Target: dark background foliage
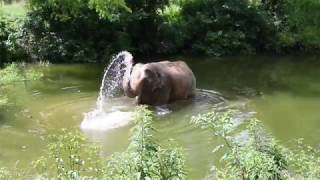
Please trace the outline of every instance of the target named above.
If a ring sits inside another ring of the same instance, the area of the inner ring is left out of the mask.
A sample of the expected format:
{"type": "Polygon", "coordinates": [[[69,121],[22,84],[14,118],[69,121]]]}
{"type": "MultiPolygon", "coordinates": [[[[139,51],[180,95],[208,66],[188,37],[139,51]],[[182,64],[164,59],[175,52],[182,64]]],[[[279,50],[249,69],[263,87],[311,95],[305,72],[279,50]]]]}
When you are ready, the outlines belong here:
{"type": "Polygon", "coordinates": [[[320,23],[319,2],[315,0],[292,1],[284,0],[268,0],[254,1],[240,0],[236,1],[232,0],[147,0],[143,1],[139,0],[125,1],[125,6],[111,3],[106,5],[104,1],[94,0],[75,1],[69,0],[56,0],[52,1],[40,0],[30,0],[28,4],[28,12],[26,17],[13,18],[1,14],[0,27],[0,40],[1,62],[46,60],[52,62],[104,62],[109,59],[111,55],[123,50],[129,50],[139,57],[145,57],[168,56],[178,54],[197,54],[215,56],[246,55],[260,53],[280,53],[303,52],[310,53],[317,52],[320,47],[320,23]]]}

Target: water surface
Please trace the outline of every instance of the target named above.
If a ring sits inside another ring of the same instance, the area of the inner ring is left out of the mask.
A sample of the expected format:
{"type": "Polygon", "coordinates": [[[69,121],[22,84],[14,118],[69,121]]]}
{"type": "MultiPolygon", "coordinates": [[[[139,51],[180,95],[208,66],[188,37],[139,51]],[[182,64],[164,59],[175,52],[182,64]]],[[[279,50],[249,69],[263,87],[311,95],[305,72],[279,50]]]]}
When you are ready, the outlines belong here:
{"type": "MultiPolygon", "coordinates": [[[[249,58],[178,58],[188,62],[197,77],[197,85],[199,89],[196,99],[189,101],[183,101],[172,104],[166,107],[172,112],[158,117],[154,124],[159,131],[156,136],[160,144],[167,144],[169,139],[175,139],[176,143],[186,149],[189,175],[191,179],[199,179],[205,177],[213,163],[218,163],[220,156],[211,152],[222,140],[213,137],[207,132],[194,127],[189,122],[191,116],[202,112],[206,112],[216,106],[231,107],[239,109],[244,113],[253,114],[261,120],[266,128],[276,138],[285,144],[295,138],[305,138],[305,143],[313,145],[319,145],[320,129],[320,62],[318,58],[308,57],[251,57],[249,58]],[[221,103],[220,97],[226,98],[225,102],[221,103]],[[216,95],[216,91],[222,95],[216,95]]],[[[0,165],[13,166],[17,163],[21,166],[25,166],[42,154],[45,147],[44,136],[49,133],[48,129],[71,128],[79,129],[85,113],[94,110],[97,98],[104,67],[100,65],[52,65],[44,68],[45,77],[43,81],[16,83],[6,87],[9,97],[13,103],[9,109],[1,110],[0,119],[0,165]]],[[[129,125],[106,132],[96,131],[83,132],[90,140],[102,144],[105,156],[125,150],[128,144],[129,130],[133,125],[129,125]]],[[[129,112],[135,106],[132,98],[120,97],[113,101],[110,107],[124,105],[129,112]]]]}

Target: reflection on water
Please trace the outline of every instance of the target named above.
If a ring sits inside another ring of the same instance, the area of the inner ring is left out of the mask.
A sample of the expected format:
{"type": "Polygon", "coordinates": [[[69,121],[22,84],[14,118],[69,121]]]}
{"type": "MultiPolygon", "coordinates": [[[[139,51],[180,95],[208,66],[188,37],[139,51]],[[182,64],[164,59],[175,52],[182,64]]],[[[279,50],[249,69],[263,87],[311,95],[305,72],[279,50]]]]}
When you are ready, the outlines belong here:
{"type": "MultiPolygon", "coordinates": [[[[197,78],[198,91],[196,97],[191,100],[181,101],[162,107],[154,108],[158,115],[154,125],[158,130],[156,137],[161,144],[167,144],[169,139],[175,139],[178,145],[186,149],[187,157],[187,163],[191,179],[199,179],[205,176],[213,163],[219,161],[219,154],[213,154],[212,150],[222,143],[220,139],[212,137],[210,133],[193,127],[189,122],[191,116],[214,109],[238,109],[243,113],[236,119],[239,123],[248,116],[257,116],[264,124],[267,129],[278,139],[285,141],[300,137],[305,138],[307,143],[314,145],[319,144],[320,128],[320,115],[319,111],[320,103],[320,60],[312,58],[281,58],[260,57],[256,58],[240,58],[218,59],[184,58],[194,71],[197,78]]],[[[45,144],[43,138],[51,129],[68,128],[80,128],[85,113],[95,110],[100,83],[103,73],[103,66],[97,65],[52,65],[45,69],[45,77],[44,81],[20,83],[5,87],[12,104],[9,108],[0,111],[0,165],[13,166],[19,159],[19,165],[29,166],[29,162],[42,154],[45,144]]],[[[106,131],[95,131],[83,130],[90,140],[102,144],[105,156],[116,152],[120,152],[127,148],[131,124],[106,131]]],[[[134,99],[120,97],[112,100],[109,106],[105,107],[106,112],[114,113],[112,117],[102,116],[107,120],[120,118],[129,119],[127,115],[117,114],[119,112],[132,113],[135,106],[134,99]]]]}
{"type": "Polygon", "coordinates": [[[320,96],[318,97],[313,96],[311,97],[297,96],[290,93],[276,92],[271,95],[266,95],[262,98],[257,98],[253,100],[254,107],[258,114],[258,118],[263,120],[266,127],[279,139],[286,142],[291,140],[294,138],[305,138],[305,142],[306,142],[312,145],[319,145],[320,143],[319,139],[320,133],[320,114],[319,110],[320,100],[320,96]]]}

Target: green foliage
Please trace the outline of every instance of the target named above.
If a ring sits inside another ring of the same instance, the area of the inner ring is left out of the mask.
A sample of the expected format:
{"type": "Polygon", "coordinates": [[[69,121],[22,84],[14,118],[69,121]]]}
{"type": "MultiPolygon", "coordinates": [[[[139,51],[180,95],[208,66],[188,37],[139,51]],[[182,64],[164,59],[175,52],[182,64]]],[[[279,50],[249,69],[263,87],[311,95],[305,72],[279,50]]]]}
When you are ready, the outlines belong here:
{"type": "Polygon", "coordinates": [[[300,140],[293,144],[294,150],[291,150],[282,146],[269,135],[267,135],[260,121],[256,119],[249,119],[245,132],[248,136],[248,139],[244,142],[238,142],[239,140],[235,136],[239,129],[234,122],[237,113],[233,111],[221,112],[214,111],[209,113],[196,116],[192,118],[191,122],[197,126],[202,128],[209,129],[214,135],[223,139],[225,144],[217,147],[214,152],[225,146],[226,151],[222,158],[223,166],[219,169],[214,166],[212,169],[214,173],[209,177],[220,179],[320,179],[320,150],[307,145],[300,140]]]}
{"type": "Polygon", "coordinates": [[[180,0],[136,1],[108,1],[94,0],[82,2],[63,3],[59,0],[51,1],[35,0],[30,3],[32,10],[26,22],[25,31],[30,39],[24,43],[32,53],[33,57],[53,61],[103,61],[112,53],[127,49],[138,55],[169,54],[187,52],[219,56],[241,54],[249,54],[264,50],[275,34],[273,28],[256,6],[252,6],[246,1],[199,0],[187,1],[180,0]],[[197,23],[200,27],[193,25],[197,23]],[[106,19],[99,18],[104,16],[106,19]]]}
{"type": "Polygon", "coordinates": [[[50,135],[47,139],[49,143],[47,147],[47,156],[44,156],[33,162],[33,166],[37,171],[42,179],[52,179],[50,178],[59,179],[97,179],[102,178],[105,173],[103,162],[99,156],[100,149],[93,145],[87,143],[85,138],[77,131],[70,131],[63,129],[54,135],[50,135]]]}
{"type": "Polygon", "coordinates": [[[35,0],[30,2],[31,11],[28,15],[23,27],[23,32],[20,43],[33,59],[42,60],[48,60],[52,62],[105,62],[111,55],[124,49],[143,54],[150,54],[159,51],[163,52],[162,48],[164,44],[160,41],[163,36],[159,31],[161,24],[161,19],[157,12],[157,8],[161,7],[164,1],[131,1],[126,5],[121,1],[107,1],[101,0],[81,1],[73,1],[69,3],[60,0],[52,1],[35,0]],[[104,19],[100,16],[109,17],[104,19]]]}
{"type": "Polygon", "coordinates": [[[8,37],[10,32],[8,26],[8,24],[3,14],[1,12],[3,11],[0,11],[0,55],[1,53],[0,60],[0,64],[1,64],[7,61],[8,52],[5,42],[6,41],[8,37]]]}
{"type": "Polygon", "coordinates": [[[10,171],[6,168],[2,167],[0,169],[0,179],[9,179],[10,175],[10,171]]]}
{"type": "Polygon", "coordinates": [[[48,9],[55,10],[55,13],[51,14],[55,17],[53,18],[59,19],[62,21],[68,20],[75,17],[82,16],[84,11],[87,11],[88,8],[94,9],[102,18],[106,18],[110,19],[122,9],[124,9],[130,12],[130,9],[126,6],[126,2],[123,0],[85,0],[81,1],[67,0],[53,0],[49,1],[43,0],[30,0],[30,7],[34,10],[44,9],[44,8],[48,9]]]}
{"type": "MultiPolygon", "coordinates": [[[[1,53],[0,59],[0,63],[2,63],[6,61],[7,59],[7,51],[6,47],[4,43],[5,42],[0,40],[0,55],[1,53]]],[[[0,21],[0,26],[2,26],[1,23],[0,21]]]]}
{"type": "Polygon", "coordinates": [[[62,21],[66,21],[72,18],[74,18],[81,15],[83,9],[87,8],[87,0],[82,1],[62,0],[53,0],[49,1],[45,0],[30,0],[29,3],[29,7],[33,10],[45,9],[50,11],[51,10],[55,10],[55,13],[51,14],[53,19],[58,19],[62,21]]]}
{"type": "Polygon", "coordinates": [[[20,71],[20,68],[19,70],[18,65],[13,63],[14,64],[12,64],[8,66],[4,69],[0,71],[0,84],[8,84],[13,82],[20,81],[24,80],[24,77],[20,71]]]}
{"type": "Polygon", "coordinates": [[[24,18],[19,16],[14,16],[2,14],[0,14],[0,54],[1,52],[0,61],[0,66],[4,63],[9,62],[26,61],[27,59],[27,55],[25,51],[18,43],[18,39],[16,36],[16,34],[22,33],[21,28],[24,18]]]}
{"type": "MultiPolygon", "coordinates": [[[[145,106],[142,106],[137,109],[135,120],[135,125],[129,146],[125,152],[113,155],[106,166],[103,159],[99,156],[100,148],[88,142],[78,131],[63,129],[58,131],[47,137],[46,142],[48,142],[45,156],[41,157],[32,163],[34,169],[21,169],[15,168],[11,169],[0,167],[0,179],[116,179],[186,179],[184,159],[181,149],[171,147],[167,149],[163,149],[156,142],[154,137],[155,131],[152,126],[152,122],[154,118],[152,112],[147,110],[145,106]]],[[[205,114],[196,116],[192,118],[191,122],[196,125],[202,128],[207,129],[215,136],[222,138],[224,145],[219,145],[214,151],[224,148],[225,152],[222,158],[222,165],[219,169],[215,166],[211,169],[215,172],[207,179],[320,179],[320,150],[307,145],[300,139],[295,144],[294,151],[282,146],[272,138],[267,135],[260,122],[256,119],[249,119],[243,132],[245,136],[240,143],[237,134],[239,127],[235,121],[237,111],[218,112],[216,111],[205,114]]]]}
{"type": "Polygon", "coordinates": [[[307,51],[311,50],[320,49],[320,14],[319,10],[320,6],[320,2],[316,0],[304,0],[302,1],[294,0],[291,1],[287,1],[285,10],[287,14],[288,18],[287,17],[288,29],[289,33],[291,33],[295,41],[296,46],[302,46],[302,48],[307,51]]]}
{"type": "MultiPolygon", "coordinates": [[[[5,167],[1,167],[1,163],[0,166],[0,179],[3,180],[19,180],[30,179],[34,179],[34,176],[31,175],[29,171],[29,168],[28,170],[19,168],[18,167],[9,168],[5,167]]],[[[17,166],[17,164],[15,165],[17,166]]]]}
{"type": "Polygon", "coordinates": [[[216,169],[214,166],[215,173],[213,176],[219,179],[281,179],[286,177],[287,163],[283,149],[274,140],[262,138],[260,128],[259,121],[255,119],[251,119],[247,128],[249,137],[248,141],[244,143],[238,143],[232,135],[236,128],[233,117],[236,116],[234,112],[229,111],[227,112],[213,112],[197,116],[192,118],[191,122],[199,127],[209,129],[214,135],[223,139],[227,149],[222,159],[225,165],[222,169],[216,169]]]}
{"type": "Polygon", "coordinates": [[[226,1],[222,0],[194,0],[192,1],[186,1],[181,3],[181,27],[180,29],[185,38],[184,43],[186,49],[195,53],[199,53],[216,56],[254,53],[262,49],[267,40],[265,36],[268,35],[270,36],[272,31],[272,26],[269,26],[267,22],[255,6],[250,6],[247,1],[243,0],[237,1],[230,0],[226,1]]]}
{"type": "Polygon", "coordinates": [[[320,5],[319,1],[315,0],[264,0],[262,5],[264,10],[266,10],[269,16],[268,17],[274,24],[277,29],[277,38],[275,38],[279,41],[274,43],[281,51],[290,52],[298,50],[302,52],[315,52],[319,49],[320,45],[319,33],[320,21],[319,19],[320,15],[319,11],[320,5]]]}
{"type": "Polygon", "coordinates": [[[126,152],[119,154],[114,155],[111,159],[108,164],[108,174],[107,176],[111,179],[185,179],[186,175],[183,155],[181,149],[176,148],[164,149],[159,146],[155,141],[153,135],[155,131],[151,124],[154,118],[151,111],[147,110],[145,106],[137,108],[135,120],[137,125],[133,129],[133,134],[131,138],[131,142],[126,152]]]}
{"type": "Polygon", "coordinates": [[[19,64],[14,63],[7,65],[4,69],[0,69],[0,85],[10,84],[11,83],[20,81],[33,80],[37,80],[41,78],[42,78],[43,74],[41,72],[33,70],[34,69],[27,68],[25,64],[19,64]]]}
{"type": "MultiPolygon", "coordinates": [[[[236,1],[232,0],[149,0],[145,1],[139,0],[134,1],[116,0],[85,0],[81,1],[67,0],[30,0],[28,4],[29,11],[24,19],[25,13],[11,13],[10,18],[7,17],[9,13],[2,13],[0,21],[0,50],[1,56],[0,63],[16,61],[41,60],[56,62],[104,62],[113,54],[125,49],[131,51],[137,56],[167,55],[181,53],[203,54],[212,56],[245,55],[263,52],[288,53],[298,50],[304,52],[315,52],[320,48],[319,13],[319,2],[315,0],[240,0],[236,1]]],[[[21,8],[16,12],[22,12],[21,6],[11,6],[21,8]]]]}
{"type": "Polygon", "coordinates": [[[109,19],[113,19],[119,15],[119,9],[121,9],[121,8],[126,10],[131,13],[131,9],[126,6],[126,4],[125,0],[90,0],[89,3],[89,7],[92,8],[96,9],[96,10],[100,17],[106,18],[109,19]]]}
{"type": "Polygon", "coordinates": [[[287,156],[287,159],[291,166],[291,167],[294,171],[294,172],[293,176],[297,179],[319,179],[320,177],[320,151],[318,147],[317,149],[305,144],[305,142],[303,142],[303,139],[299,139],[294,143],[295,145],[295,149],[291,151],[287,150],[286,152],[287,156]]]}
{"type": "Polygon", "coordinates": [[[19,172],[15,172],[13,171],[18,169],[16,169],[12,170],[5,167],[0,167],[0,179],[3,180],[19,179],[22,179],[27,177],[23,175],[26,175],[24,174],[19,172]]]}
{"type": "Polygon", "coordinates": [[[134,129],[130,144],[126,152],[113,155],[106,168],[104,168],[103,160],[98,155],[99,149],[87,143],[85,139],[78,131],[68,131],[64,129],[56,134],[48,137],[48,156],[42,157],[38,160],[33,162],[33,164],[42,179],[48,179],[52,178],[63,179],[147,179],[185,179],[184,164],[184,159],[180,149],[175,148],[171,149],[164,149],[154,142],[153,136],[154,130],[151,125],[153,118],[152,112],[143,107],[138,107],[136,114],[136,125],[134,129]]]}

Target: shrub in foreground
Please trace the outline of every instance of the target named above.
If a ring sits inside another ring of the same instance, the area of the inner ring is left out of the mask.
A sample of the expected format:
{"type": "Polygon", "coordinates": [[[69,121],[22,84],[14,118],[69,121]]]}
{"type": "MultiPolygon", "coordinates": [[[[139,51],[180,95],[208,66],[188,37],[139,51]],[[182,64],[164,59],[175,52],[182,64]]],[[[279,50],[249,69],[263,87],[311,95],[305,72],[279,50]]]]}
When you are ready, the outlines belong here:
{"type": "Polygon", "coordinates": [[[185,179],[186,175],[184,159],[181,149],[172,147],[165,149],[156,143],[153,137],[154,131],[152,126],[153,116],[152,112],[148,110],[144,106],[137,109],[135,121],[136,125],[133,129],[133,133],[131,138],[131,142],[128,148],[125,152],[113,155],[110,160],[106,161],[98,154],[102,150],[92,144],[86,142],[85,138],[77,131],[67,131],[66,129],[59,131],[56,135],[52,135],[47,138],[49,142],[47,152],[48,155],[42,157],[33,163],[41,179],[49,179],[53,178],[62,179],[185,179]]]}
{"type": "Polygon", "coordinates": [[[213,167],[214,173],[208,177],[210,178],[225,179],[289,179],[299,179],[303,178],[310,179],[316,179],[320,178],[320,164],[319,151],[309,146],[306,148],[299,148],[295,151],[290,150],[282,146],[275,140],[271,136],[266,133],[261,124],[257,119],[249,119],[248,122],[245,133],[247,138],[244,142],[239,142],[239,137],[237,138],[235,131],[239,130],[239,128],[234,121],[235,113],[231,111],[226,112],[212,112],[196,116],[192,118],[191,122],[197,126],[203,128],[210,130],[214,135],[223,139],[224,143],[223,145],[217,147],[214,151],[218,151],[221,147],[225,147],[225,153],[222,158],[223,166],[222,168],[213,167]]]}
{"type": "Polygon", "coordinates": [[[55,134],[49,136],[47,140],[49,141],[47,148],[47,156],[44,156],[33,162],[34,167],[41,178],[42,179],[49,179],[53,178],[62,179],[98,179],[103,177],[105,173],[105,169],[101,158],[99,155],[100,149],[92,144],[87,143],[85,138],[77,131],[72,131],[64,129],[55,134]]]}
{"type": "Polygon", "coordinates": [[[113,155],[113,156],[108,164],[108,176],[112,179],[186,179],[186,174],[184,161],[184,157],[182,153],[181,149],[176,148],[164,149],[159,145],[155,141],[153,136],[155,132],[152,126],[153,114],[151,111],[147,110],[145,106],[143,106],[138,108],[135,119],[136,125],[133,130],[133,134],[131,138],[131,142],[126,152],[119,154],[113,155]]]}

